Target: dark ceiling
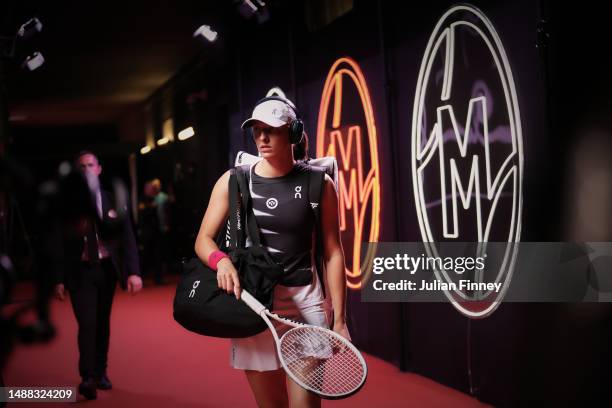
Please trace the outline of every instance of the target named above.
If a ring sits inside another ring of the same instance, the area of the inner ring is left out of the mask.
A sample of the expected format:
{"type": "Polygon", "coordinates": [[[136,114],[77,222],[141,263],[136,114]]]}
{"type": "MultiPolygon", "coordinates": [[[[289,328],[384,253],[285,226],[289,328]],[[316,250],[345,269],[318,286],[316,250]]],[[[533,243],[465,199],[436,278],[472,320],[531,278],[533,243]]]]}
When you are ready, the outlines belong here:
{"type": "Polygon", "coordinates": [[[42,32],[31,39],[17,44],[19,57],[6,62],[6,70],[10,108],[11,123],[16,126],[49,126],[109,123],[117,121],[122,115],[142,102],[200,52],[206,46],[193,38],[192,34],[199,25],[207,23],[216,28],[229,13],[234,13],[232,1],[153,1],[131,0],[121,1],[22,1],[10,0],[0,7],[0,21],[2,34],[12,33],[31,16],[37,16],[44,25],[42,32]],[[19,67],[23,57],[37,49],[45,56],[45,64],[34,72],[27,72],[19,67]]]}

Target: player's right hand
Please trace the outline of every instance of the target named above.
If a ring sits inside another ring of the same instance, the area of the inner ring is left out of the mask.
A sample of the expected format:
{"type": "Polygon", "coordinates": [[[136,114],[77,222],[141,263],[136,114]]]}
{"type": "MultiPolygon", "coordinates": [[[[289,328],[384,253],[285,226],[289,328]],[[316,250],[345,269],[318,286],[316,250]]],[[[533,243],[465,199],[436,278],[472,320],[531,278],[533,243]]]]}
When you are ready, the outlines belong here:
{"type": "Polygon", "coordinates": [[[66,294],[64,284],[57,284],[55,287],[54,293],[55,297],[61,301],[64,301],[66,297],[66,294]]]}
{"type": "Polygon", "coordinates": [[[226,257],[220,260],[217,264],[217,277],[218,287],[224,290],[229,294],[233,293],[239,300],[241,289],[237,271],[229,258],[226,257]]]}

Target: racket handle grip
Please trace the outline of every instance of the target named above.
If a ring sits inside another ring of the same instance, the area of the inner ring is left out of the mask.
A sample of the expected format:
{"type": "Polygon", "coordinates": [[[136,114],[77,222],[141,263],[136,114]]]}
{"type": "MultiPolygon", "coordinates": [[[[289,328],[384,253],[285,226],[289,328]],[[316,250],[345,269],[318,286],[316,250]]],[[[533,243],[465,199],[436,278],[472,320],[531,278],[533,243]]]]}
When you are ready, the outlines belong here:
{"type": "Polygon", "coordinates": [[[259,315],[265,310],[266,310],[266,307],[260,303],[257,299],[250,294],[250,293],[243,289],[241,292],[240,298],[254,311],[259,315]]]}

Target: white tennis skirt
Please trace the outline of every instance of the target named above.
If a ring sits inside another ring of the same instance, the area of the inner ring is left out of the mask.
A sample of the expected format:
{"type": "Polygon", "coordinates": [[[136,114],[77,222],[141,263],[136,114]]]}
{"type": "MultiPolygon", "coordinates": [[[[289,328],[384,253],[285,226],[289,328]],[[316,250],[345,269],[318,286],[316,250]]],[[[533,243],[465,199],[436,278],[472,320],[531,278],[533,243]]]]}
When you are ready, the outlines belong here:
{"type": "MultiPolygon", "coordinates": [[[[288,287],[277,285],[274,291],[273,312],[291,319],[322,327],[328,328],[331,316],[331,308],[324,298],[323,293],[317,274],[314,273],[313,284],[299,287],[288,287]]],[[[270,330],[266,330],[254,336],[237,339],[231,339],[231,346],[230,363],[233,368],[246,370],[265,371],[278,370],[281,366],[277,353],[275,342],[270,330]]],[[[279,332],[279,337],[291,327],[273,321],[279,332]]]]}

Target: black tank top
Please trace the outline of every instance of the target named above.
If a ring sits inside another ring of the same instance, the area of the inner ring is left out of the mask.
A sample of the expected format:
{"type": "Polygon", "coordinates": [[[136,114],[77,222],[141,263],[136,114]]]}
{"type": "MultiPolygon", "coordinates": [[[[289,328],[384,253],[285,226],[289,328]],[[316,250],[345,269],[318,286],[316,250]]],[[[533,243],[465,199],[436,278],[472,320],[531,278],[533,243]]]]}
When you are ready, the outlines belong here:
{"type": "Polygon", "coordinates": [[[260,231],[262,243],[276,262],[282,265],[285,271],[285,277],[280,283],[286,286],[302,286],[312,283],[312,260],[311,255],[313,231],[315,221],[308,194],[309,188],[309,173],[310,169],[308,165],[298,162],[289,173],[283,176],[270,178],[257,175],[254,170],[255,164],[250,169],[250,189],[255,217],[260,231]]]}

